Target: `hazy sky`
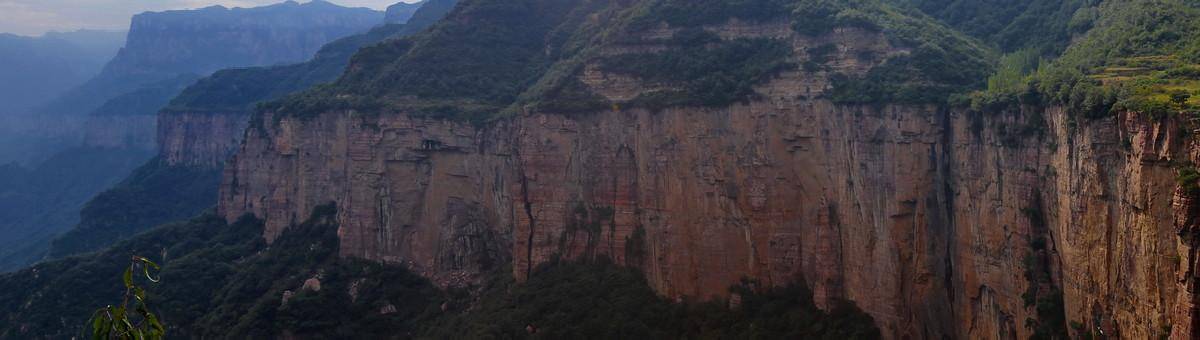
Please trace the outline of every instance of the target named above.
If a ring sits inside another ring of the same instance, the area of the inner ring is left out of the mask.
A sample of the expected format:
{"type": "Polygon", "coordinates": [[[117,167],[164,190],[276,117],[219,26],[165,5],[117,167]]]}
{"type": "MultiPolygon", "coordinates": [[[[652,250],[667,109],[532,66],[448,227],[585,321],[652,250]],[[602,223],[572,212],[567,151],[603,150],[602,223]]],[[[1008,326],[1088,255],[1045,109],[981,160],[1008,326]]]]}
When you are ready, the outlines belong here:
{"type": "MultiPolygon", "coordinates": [[[[198,8],[214,5],[222,5],[228,7],[252,7],[282,2],[285,0],[0,0],[0,32],[28,35],[39,35],[48,31],[69,31],[79,29],[127,30],[132,15],[147,11],[155,11],[198,8]]],[[[330,2],[349,7],[367,7],[381,10],[401,0],[329,0],[330,2]]],[[[405,2],[414,2],[417,0],[405,0],[405,2]]]]}

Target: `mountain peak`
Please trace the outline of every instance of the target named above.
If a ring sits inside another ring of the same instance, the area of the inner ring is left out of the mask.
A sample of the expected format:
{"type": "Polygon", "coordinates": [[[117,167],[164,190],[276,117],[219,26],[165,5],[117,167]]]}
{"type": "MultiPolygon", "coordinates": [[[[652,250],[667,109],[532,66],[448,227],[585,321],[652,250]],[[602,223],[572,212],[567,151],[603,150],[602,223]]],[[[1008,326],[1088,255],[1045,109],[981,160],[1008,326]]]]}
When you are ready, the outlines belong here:
{"type": "Polygon", "coordinates": [[[385,17],[385,22],[391,24],[397,24],[406,23],[427,1],[423,0],[415,3],[399,2],[387,7],[385,17]]]}

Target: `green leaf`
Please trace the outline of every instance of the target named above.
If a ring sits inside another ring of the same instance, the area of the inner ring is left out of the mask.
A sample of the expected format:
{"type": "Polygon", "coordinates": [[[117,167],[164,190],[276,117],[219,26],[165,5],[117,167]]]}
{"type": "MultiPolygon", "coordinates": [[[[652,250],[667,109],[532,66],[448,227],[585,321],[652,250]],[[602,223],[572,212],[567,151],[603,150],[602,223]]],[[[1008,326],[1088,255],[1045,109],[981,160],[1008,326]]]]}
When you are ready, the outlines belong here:
{"type": "Polygon", "coordinates": [[[137,257],[140,261],[148,265],[153,267],[155,270],[159,270],[160,268],[161,267],[154,262],[144,257],[140,257],[137,257]]]}
{"type": "Polygon", "coordinates": [[[127,289],[133,287],[132,272],[133,269],[131,265],[131,267],[127,268],[123,276],[123,281],[127,289]]]}
{"type": "Polygon", "coordinates": [[[125,270],[121,277],[126,289],[125,301],[118,307],[110,305],[97,311],[87,323],[92,326],[92,339],[112,339],[133,340],[152,339],[157,340],[162,339],[165,334],[165,328],[155,315],[151,313],[146,304],[147,294],[145,289],[136,285],[133,276],[136,266],[141,265],[143,273],[147,279],[156,283],[160,280],[151,276],[150,269],[161,270],[159,265],[143,257],[133,255],[132,262],[125,270]],[[128,314],[129,310],[128,299],[131,294],[135,300],[134,311],[142,317],[135,325],[128,314]]]}
{"type": "Polygon", "coordinates": [[[107,324],[105,321],[105,317],[103,313],[105,309],[101,309],[94,314],[92,318],[92,339],[104,339],[104,336],[107,332],[107,324]]]}
{"type": "Polygon", "coordinates": [[[165,328],[153,313],[147,313],[146,318],[149,323],[150,327],[161,337],[161,336],[165,335],[165,328]]]}
{"type": "Polygon", "coordinates": [[[103,322],[102,326],[97,333],[98,333],[98,337],[95,339],[107,339],[113,332],[113,323],[107,321],[103,322]]]}
{"type": "Polygon", "coordinates": [[[124,307],[110,307],[111,312],[110,314],[112,319],[114,323],[118,323],[121,321],[126,319],[126,311],[124,307]]]}
{"type": "Polygon", "coordinates": [[[146,278],[152,282],[158,283],[160,280],[151,276],[150,271],[151,266],[156,270],[161,270],[160,266],[146,258],[138,256],[136,256],[135,259],[141,261],[143,264],[143,271],[146,278]]]}
{"type": "Polygon", "coordinates": [[[139,333],[137,329],[130,322],[127,317],[122,317],[121,320],[123,325],[126,330],[126,333],[133,335],[137,335],[139,333]]]}

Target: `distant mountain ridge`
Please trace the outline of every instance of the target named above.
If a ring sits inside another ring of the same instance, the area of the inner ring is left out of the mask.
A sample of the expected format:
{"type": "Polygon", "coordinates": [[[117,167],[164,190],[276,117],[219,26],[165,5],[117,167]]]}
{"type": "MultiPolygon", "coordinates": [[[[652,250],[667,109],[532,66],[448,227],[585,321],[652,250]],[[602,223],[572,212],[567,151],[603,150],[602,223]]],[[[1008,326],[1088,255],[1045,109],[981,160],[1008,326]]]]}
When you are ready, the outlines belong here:
{"type": "Polygon", "coordinates": [[[400,2],[387,7],[385,15],[385,23],[390,24],[402,24],[408,22],[408,20],[429,0],[424,0],[413,3],[400,2]]]}
{"type": "Polygon", "coordinates": [[[61,147],[67,141],[55,139],[32,139],[24,124],[25,117],[33,108],[94,77],[124,43],[125,32],[80,30],[71,32],[51,32],[39,37],[31,37],[0,33],[0,109],[0,163],[15,162],[31,165],[41,161],[48,155],[41,154],[41,150],[61,147]]]}
{"type": "Polygon", "coordinates": [[[116,73],[161,72],[206,74],[226,67],[268,65],[306,61],[326,43],[341,37],[364,31],[380,23],[383,13],[365,8],[346,8],[322,1],[315,1],[303,4],[290,1],[262,7],[229,9],[218,6],[188,11],[149,12],[136,15],[131,24],[129,42],[108,67],[105,72],[116,73]]]}
{"type": "Polygon", "coordinates": [[[0,117],[22,112],[72,87],[80,84],[98,73],[106,61],[112,58],[124,42],[124,32],[81,30],[72,32],[51,32],[39,37],[31,37],[0,33],[0,79],[4,80],[0,85],[0,117]]]}
{"type": "Polygon", "coordinates": [[[15,136],[13,140],[0,140],[14,154],[38,154],[55,162],[26,166],[38,170],[27,173],[24,181],[32,183],[77,178],[79,182],[61,186],[16,186],[0,188],[0,197],[15,197],[31,208],[12,209],[0,223],[0,270],[15,269],[41,258],[53,237],[76,224],[82,207],[93,196],[110,187],[155,154],[156,113],[171,99],[202,76],[224,68],[275,65],[307,60],[325,44],[340,38],[365,31],[382,23],[383,12],[363,8],[346,8],[320,0],[303,4],[288,2],[256,8],[236,8],[210,7],[196,10],[144,13],[133,17],[127,43],[95,77],[65,93],[49,104],[7,126],[22,131],[20,135],[0,133],[0,137],[15,136]]]}
{"type": "MultiPolygon", "coordinates": [[[[352,57],[360,48],[381,42],[389,38],[414,34],[426,28],[444,16],[453,8],[458,0],[430,0],[405,6],[421,6],[405,19],[408,24],[396,24],[390,21],[367,32],[339,39],[323,46],[312,59],[304,63],[267,67],[233,68],[217,72],[189,87],[172,100],[166,111],[181,112],[247,110],[255,103],[272,99],[322,83],[336,80],[352,57]]],[[[405,3],[400,3],[389,8],[393,8],[405,3]]]]}
{"type": "Polygon", "coordinates": [[[145,85],[186,74],[204,75],[223,68],[272,65],[304,61],[326,43],[341,37],[367,30],[381,21],[384,13],[364,8],[346,8],[322,1],[315,1],[303,4],[289,1],[273,5],[251,8],[228,8],[216,6],[201,9],[142,13],[133,17],[126,44],[98,76],[47,106],[43,112],[55,114],[87,114],[111,98],[136,90],[145,85]]]}

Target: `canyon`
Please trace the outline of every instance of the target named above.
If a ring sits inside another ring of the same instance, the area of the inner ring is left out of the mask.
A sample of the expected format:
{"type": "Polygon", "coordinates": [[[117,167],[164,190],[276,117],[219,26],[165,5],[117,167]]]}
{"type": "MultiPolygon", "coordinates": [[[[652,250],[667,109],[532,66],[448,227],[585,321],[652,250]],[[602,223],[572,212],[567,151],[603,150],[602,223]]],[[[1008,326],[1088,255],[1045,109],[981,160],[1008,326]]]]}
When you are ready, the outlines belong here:
{"type": "MultiPolygon", "coordinates": [[[[1124,112],[1112,118],[1078,121],[1060,107],[1032,107],[992,114],[937,105],[844,105],[820,98],[832,73],[864,73],[886,56],[908,53],[882,37],[853,29],[838,29],[817,39],[793,34],[783,26],[736,24],[707,28],[726,38],[770,36],[790,41],[798,65],[815,45],[836,44],[837,50],[822,72],[787,71],[755,89],[758,98],[724,107],[619,108],[584,114],[527,111],[479,124],[404,114],[333,110],[304,118],[271,111],[253,118],[241,148],[225,168],[218,209],[231,222],[248,213],[265,220],[268,242],[324,203],[337,202],[341,255],[402,264],[446,287],[471,285],[508,262],[517,279],[527,279],[534,267],[554,260],[605,257],[640,270],[658,293],[682,300],[729,296],[728,287],[746,278],[769,286],[806,281],[821,305],[847,298],[873,316],[886,338],[1029,338],[1042,300],[1061,294],[1065,315],[1078,332],[1101,332],[1126,338],[1190,338],[1197,334],[1194,283],[1196,210],[1193,195],[1176,183],[1179,166],[1199,160],[1189,121],[1124,112]],[[853,56],[879,56],[867,62],[853,56]],[[1030,278],[1046,274],[1047,283],[1030,278]]],[[[608,99],[632,98],[656,86],[587,66],[580,80],[608,99]]],[[[642,47],[613,48],[619,54],[642,47]]]]}
{"type": "MultiPolygon", "coordinates": [[[[405,321],[390,320],[398,330],[423,321],[471,335],[515,330],[518,337],[539,329],[529,315],[513,316],[519,327],[493,326],[482,333],[446,321],[496,307],[489,293],[537,281],[557,265],[603,268],[612,262],[641,275],[631,281],[684,309],[712,302],[740,313],[755,293],[804,285],[815,304],[832,315],[848,301],[870,316],[884,339],[1200,338],[1200,102],[1190,103],[1188,93],[1163,95],[1168,113],[1133,104],[1139,93],[1104,87],[1126,78],[1144,78],[1177,87],[1200,86],[1200,60],[1171,55],[1182,48],[1102,60],[1082,59],[1128,42],[1105,34],[1184,23],[1144,19],[1182,12],[1200,19],[1200,10],[1165,2],[1022,1],[1016,10],[982,18],[993,8],[969,1],[435,0],[389,8],[389,17],[413,17],[407,26],[387,25],[325,45],[309,63],[219,71],[188,88],[154,118],[117,114],[85,138],[98,146],[132,143],[158,149],[158,157],[93,203],[110,208],[60,240],[54,258],[117,246],[97,253],[110,257],[168,247],[189,253],[177,261],[174,274],[213,271],[196,303],[170,306],[175,315],[193,315],[178,327],[214,336],[257,332],[288,338],[305,336],[304,309],[355,306],[353,318],[367,324],[400,310],[430,310],[405,321]],[[1040,28],[1027,25],[1028,16],[1058,6],[1061,25],[1045,30],[1061,40],[1038,46],[1040,28]],[[374,289],[410,290],[408,298],[359,298],[359,285],[370,277],[374,289]],[[150,230],[152,226],[193,215],[216,199],[215,213],[150,230]],[[188,206],[165,218],[156,206],[188,206]],[[122,134],[117,125],[136,125],[142,132],[122,134]],[[992,19],[999,23],[988,27],[963,27],[992,19]],[[1012,65],[1023,54],[1029,65],[1012,65]]],[[[39,332],[29,324],[66,321],[34,302],[61,303],[45,296],[66,296],[67,284],[1,296],[23,301],[3,316],[21,329],[0,327],[0,337],[39,332]]],[[[0,275],[0,284],[17,285],[94,273],[101,262],[67,257],[19,273],[30,278],[0,275]]],[[[561,291],[544,298],[561,305],[561,291]]],[[[177,295],[187,284],[165,288],[177,295]]]]}

